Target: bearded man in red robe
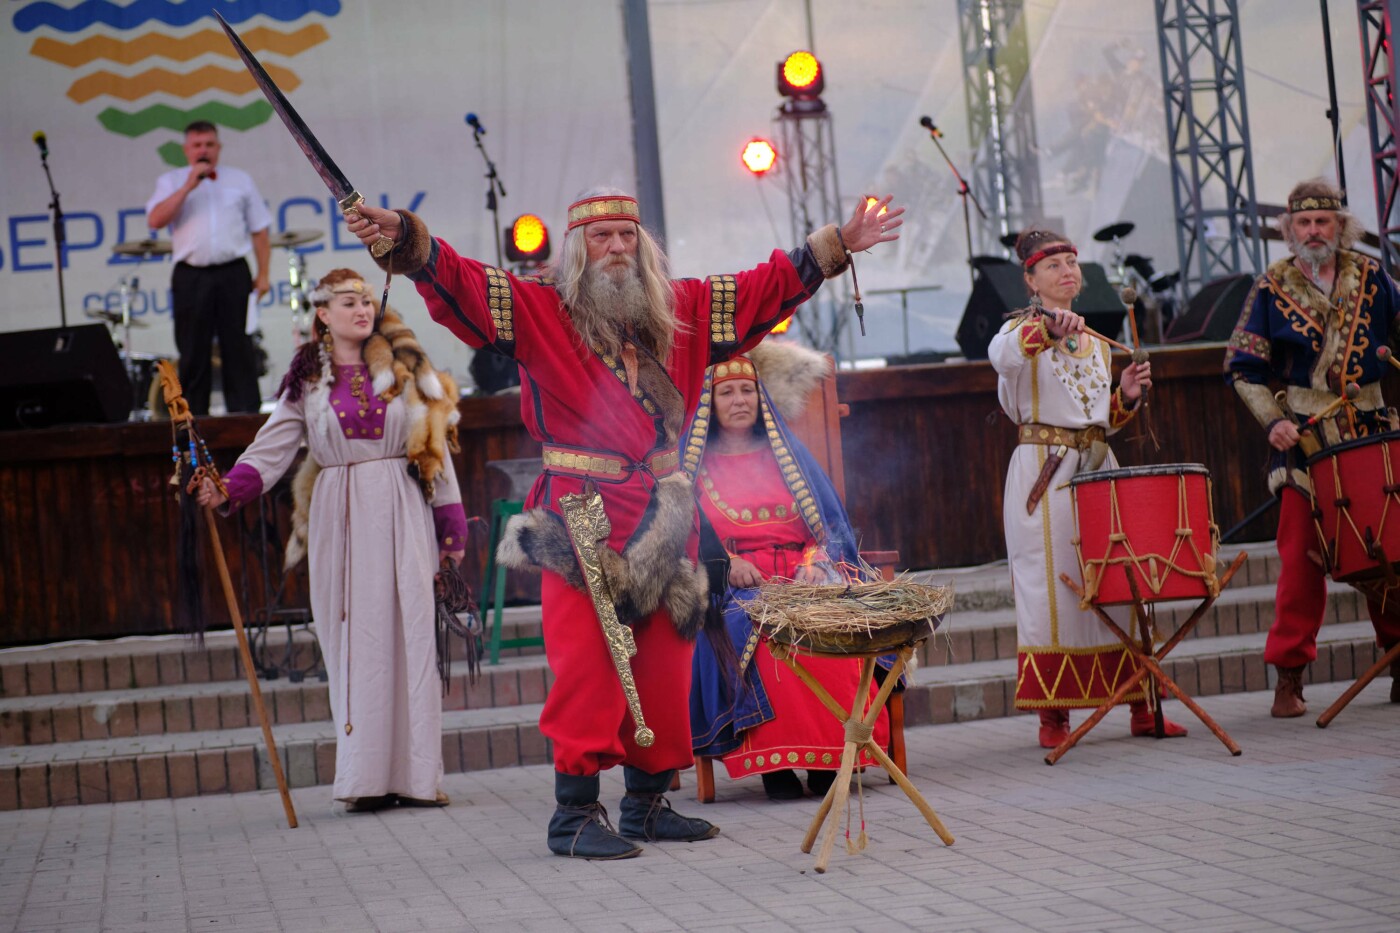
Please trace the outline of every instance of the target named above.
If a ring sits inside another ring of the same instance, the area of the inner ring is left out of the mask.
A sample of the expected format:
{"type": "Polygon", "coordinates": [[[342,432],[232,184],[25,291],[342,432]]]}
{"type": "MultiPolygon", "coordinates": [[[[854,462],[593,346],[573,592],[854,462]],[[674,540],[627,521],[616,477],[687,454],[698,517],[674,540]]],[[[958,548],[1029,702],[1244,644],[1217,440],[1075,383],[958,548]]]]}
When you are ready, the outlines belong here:
{"type": "Polygon", "coordinates": [[[891,197],[860,203],[846,225],[822,227],[792,252],[774,251],[766,263],[744,272],[693,279],[671,279],[664,252],[643,226],[635,197],[599,188],[571,204],[560,258],[547,276],[525,278],[460,255],[412,213],[360,206],[347,217],[350,230],[369,246],[385,236],[396,244],[379,264],[412,278],[432,317],[474,348],[491,347],[520,366],[522,416],[528,430],[543,446],[544,469],[500,549],[504,564],[542,570],[543,629],[547,658],[555,677],[539,723],[554,748],[557,808],[549,824],[548,847],[558,855],[596,859],[627,858],[642,852],[632,840],[701,840],[719,833],[712,823],[675,814],[663,796],[676,770],[691,764],[689,697],[692,647],[709,597],[706,572],[697,565],[698,517],[690,480],[679,468],[678,438],[701,396],[706,368],[748,350],[850,263],[850,254],[896,238],[903,208],[888,208],[891,197]],[[559,504],[562,496],[600,492],[611,531],[597,553],[618,619],[630,627],[637,646],[631,671],[654,743],[642,746],[559,504]],[[598,800],[600,771],[623,764],[626,791],[616,832],[598,800]]]}

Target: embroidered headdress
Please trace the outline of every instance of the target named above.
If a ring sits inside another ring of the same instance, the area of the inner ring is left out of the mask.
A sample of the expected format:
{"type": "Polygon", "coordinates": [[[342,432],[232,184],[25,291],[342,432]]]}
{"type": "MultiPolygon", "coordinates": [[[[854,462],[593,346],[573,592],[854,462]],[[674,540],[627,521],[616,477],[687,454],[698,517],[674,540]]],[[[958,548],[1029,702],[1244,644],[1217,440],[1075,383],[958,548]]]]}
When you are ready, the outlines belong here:
{"type": "Polygon", "coordinates": [[[640,214],[637,199],[626,195],[608,195],[586,198],[569,205],[567,231],[579,226],[603,220],[629,220],[640,224],[640,214]]]}

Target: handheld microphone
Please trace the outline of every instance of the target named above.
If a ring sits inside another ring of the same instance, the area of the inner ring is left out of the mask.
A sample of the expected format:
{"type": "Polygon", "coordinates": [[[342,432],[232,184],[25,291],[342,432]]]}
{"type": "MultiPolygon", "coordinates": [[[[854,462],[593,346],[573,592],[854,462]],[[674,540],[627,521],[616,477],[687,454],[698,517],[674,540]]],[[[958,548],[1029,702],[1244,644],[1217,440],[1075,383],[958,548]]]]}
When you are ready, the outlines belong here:
{"type": "Polygon", "coordinates": [[[468,112],[465,116],[465,120],[466,124],[472,127],[477,134],[486,135],[486,130],[482,125],[474,112],[468,112]]]}
{"type": "Polygon", "coordinates": [[[48,154],[47,139],[46,134],[42,131],[36,131],[32,137],[33,140],[38,147],[41,154],[41,158],[46,158],[48,154]]]}
{"type": "Polygon", "coordinates": [[[944,134],[938,128],[930,116],[925,115],[919,120],[920,125],[928,129],[931,135],[941,138],[944,134]]]}

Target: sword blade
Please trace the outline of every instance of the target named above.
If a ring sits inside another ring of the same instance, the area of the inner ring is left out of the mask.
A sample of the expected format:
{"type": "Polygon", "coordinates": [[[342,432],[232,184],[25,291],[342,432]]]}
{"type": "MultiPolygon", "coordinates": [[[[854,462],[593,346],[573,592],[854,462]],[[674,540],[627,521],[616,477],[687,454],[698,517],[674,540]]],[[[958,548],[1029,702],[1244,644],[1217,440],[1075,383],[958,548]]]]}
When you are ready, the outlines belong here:
{"type": "Polygon", "coordinates": [[[213,12],[248,70],[315,170],[341,205],[342,210],[347,210],[360,199],[359,195],[263,67],[234,30],[218,11],[213,12]]]}

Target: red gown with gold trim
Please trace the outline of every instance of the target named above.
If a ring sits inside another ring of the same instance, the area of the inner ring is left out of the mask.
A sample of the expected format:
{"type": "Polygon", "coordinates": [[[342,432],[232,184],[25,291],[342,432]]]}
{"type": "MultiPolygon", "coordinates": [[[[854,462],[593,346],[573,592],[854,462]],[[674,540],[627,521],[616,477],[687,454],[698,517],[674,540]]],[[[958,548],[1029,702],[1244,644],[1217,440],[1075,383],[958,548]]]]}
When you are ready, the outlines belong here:
{"type": "MultiPolygon", "coordinates": [[[[782,475],[771,448],[766,443],[750,453],[726,454],[708,448],[697,476],[700,505],[727,551],[752,562],[765,577],[794,577],[806,553],[816,543],[782,475]]],[[[773,712],[773,718],[743,731],[741,746],[722,758],[732,778],[790,768],[833,769],[839,767],[845,728],[784,663],[774,659],[765,642],[760,642],[749,663],[755,665],[773,712]]],[[[855,660],[804,656],[801,662],[839,703],[849,703],[859,685],[860,663],[855,660]]],[[[875,726],[874,739],[882,748],[888,745],[888,716],[883,710],[875,726]]],[[[875,763],[862,750],[857,766],[875,763]]],[[[872,683],[871,696],[879,689],[872,683]]]]}

